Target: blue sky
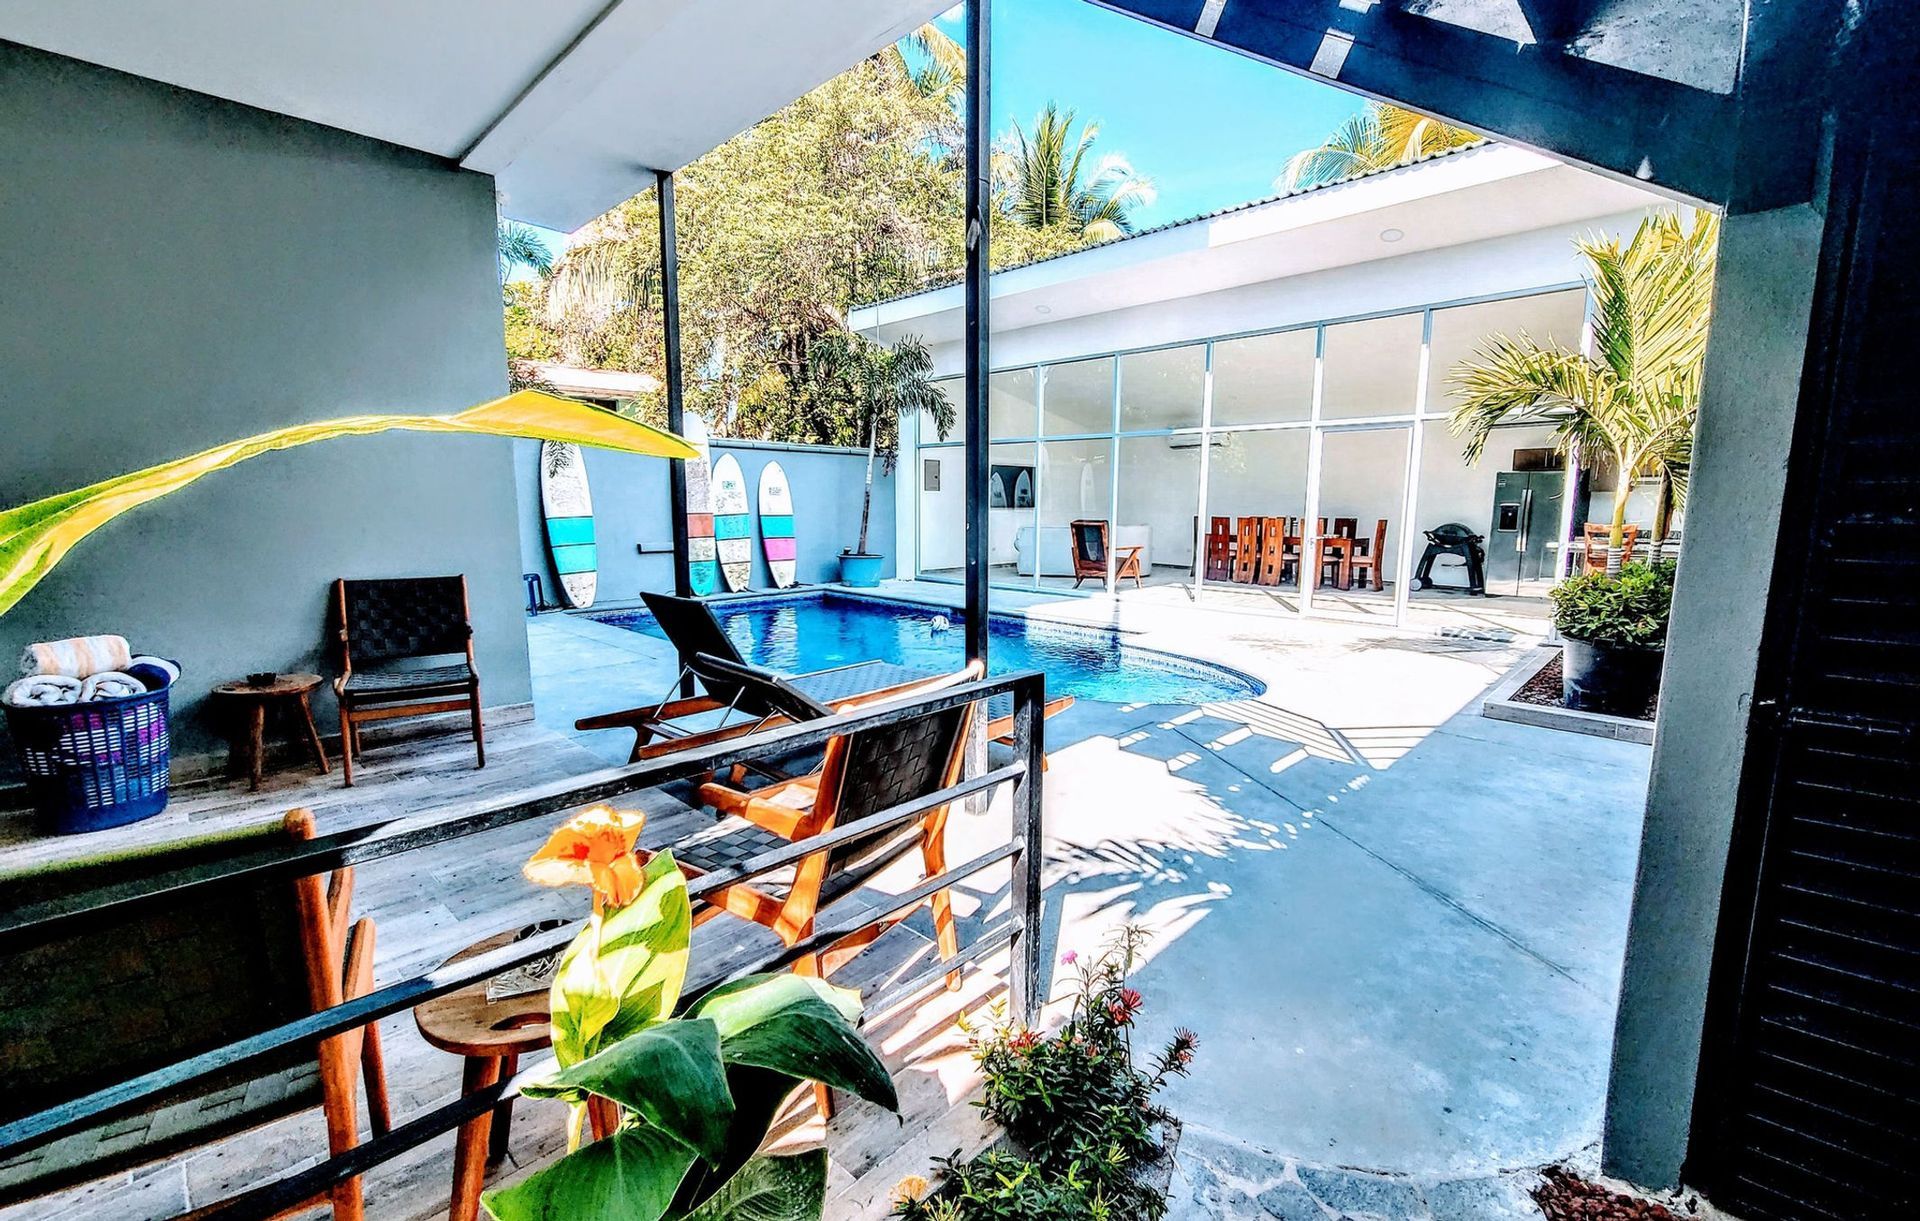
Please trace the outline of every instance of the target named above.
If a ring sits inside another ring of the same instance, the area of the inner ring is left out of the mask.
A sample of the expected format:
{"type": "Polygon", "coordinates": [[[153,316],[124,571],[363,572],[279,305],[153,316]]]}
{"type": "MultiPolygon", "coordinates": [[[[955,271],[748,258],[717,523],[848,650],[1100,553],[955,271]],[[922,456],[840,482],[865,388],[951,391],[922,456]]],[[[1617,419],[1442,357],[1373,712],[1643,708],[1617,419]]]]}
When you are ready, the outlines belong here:
{"type": "MultiPolygon", "coordinates": [[[[1049,100],[1100,124],[1097,152],[1124,154],[1136,171],[1155,180],[1157,202],[1135,212],[1143,226],[1175,220],[1267,196],[1289,155],[1319,142],[1363,103],[1354,95],[1078,0],[996,0],[993,10],[992,125],[997,136],[1017,120],[1027,130],[1049,100]]],[[[956,39],[964,36],[961,14],[954,10],[939,21],[956,39]]]]}
{"type": "MultiPolygon", "coordinates": [[[[1049,100],[1099,124],[1098,154],[1123,154],[1138,172],[1154,180],[1158,198],[1134,212],[1142,228],[1265,197],[1290,154],[1318,143],[1362,103],[1353,95],[1077,0],[995,0],[992,126],[997,137],[1016,121],[1028,129],[1049,100]]],[[[965,35],[958,7],[938,20],[957,40],[965,35]]],[[[562,249],[565,236],[542,231],[552,249],[562,249]]]]}

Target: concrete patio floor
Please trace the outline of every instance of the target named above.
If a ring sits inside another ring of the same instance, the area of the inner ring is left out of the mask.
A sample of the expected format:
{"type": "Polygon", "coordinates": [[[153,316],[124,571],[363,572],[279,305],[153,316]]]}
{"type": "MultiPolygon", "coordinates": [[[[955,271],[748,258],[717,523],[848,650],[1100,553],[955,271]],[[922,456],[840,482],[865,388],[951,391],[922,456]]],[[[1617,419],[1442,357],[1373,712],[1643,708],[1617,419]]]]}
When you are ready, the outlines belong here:
{"type": "MultiPolygon", "coordinates": [[[[1350,1212],[1412,1217],[1530,1215],[1511,1172],[1575,1156],[1596,1142],[1650,752],[1642,746],[1492,721],[1478,715],[1479,696],[1533,642],[1405,633],[1129,600],[996,595],[995,609],[1120,628],[1131,641],[1230,663],[1268,684],[1262,698],[1200,707],[1081,703],[1048,724],[1048,951],[1095,949],[1121,922],[1142,922],[1156,937],[1136,981],[1148,999],[1142,1035],[1151,1042],[1189,1025],[1203,1038],[1193,1077],[1173,1085],[1168,1101],[1187,1123],[1175,1215],[1308,1217],[1350,1212]]],[[[578,616],[546,615],[529,623],[538,720],[569,733],[576,717],[662,696],[675,670],[665,642],[578,616]]],[[[955,858],[987,848],[1007,824],[990,817],[954,820],[955,858]]],[[[952,587],[895,581],[882,592],[944,606],[959,592],[952,587]]],[[[1006,892],[989,890],[958,906],[976,925],[1002,908],[1006,892]]],[[[577,735],[610,762],[625,760],[625,734],[577,735]]]]}

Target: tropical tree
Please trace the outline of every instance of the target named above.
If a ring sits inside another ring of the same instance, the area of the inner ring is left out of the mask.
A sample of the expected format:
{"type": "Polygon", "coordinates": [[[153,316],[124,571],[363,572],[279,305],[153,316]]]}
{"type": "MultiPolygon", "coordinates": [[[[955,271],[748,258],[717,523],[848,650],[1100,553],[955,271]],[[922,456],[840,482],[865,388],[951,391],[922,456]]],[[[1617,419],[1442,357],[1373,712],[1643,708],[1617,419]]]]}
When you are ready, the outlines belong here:
{"type": "Polygon", "coordinates": [[[823,337],[814,348],[814,376],[828,384],[827,393],[844,396],[861,426],[867,450],[860,529],[854,555],[866,555],[874,468],[884,433],[886,457],[892,461],[899,422],[923,411],[930,415],[943,441],[956,423],[955,407],[935,383],[933,357],[921,338],[906,335],[889,348],[842,329],[823,337]]]}
{"type": "Polygon", "coordinates": [[[551,252],[533,228],[523,223],[502,220],[498,222],[497,242],[501,281],[505,284],[515,266],[524,266],[545,278],[553,268],[553,258],[551,252]]]}
{"type": "Polygon", "coordinates": [[[1342,124],[1321,145],[1293,155],[1275,182],[1275,190],[1289,192],[1339,181],[1360,174],[1411,163],[1429,155],[1481,141],[1479,134],[1391,104],[1371,102],[1342,124]]]}
{"type": "Polygon", "coordinates": [[[966,58],[964,47],[933,23],[927,23],[897,43],[880,52],[882,62],[908,80],[923,94],[957,106],[964,93],[966,58]],[[916,52],[921,63],[915,67],[908,54],[909,50],[916,52]]]}
{"type": "Polygon", "coordinates": [[[1139,175],[1124,157],[1112,153],[1090,162],[1099,132],[1098,123],[1086,122],[1075,135],[1076,114],[1050,103],[1035,120],[1031,136],[1017,124],[995,154],[994,174],[1001,214],[1017,225],[1036,230],[1059,230],[1078,243],[1108,241],[1134,233],[1133,209],[1152,203],[1157,195],[1152,179],[1139,175]]]}
{"type": "Polygon", "coordinates": [[[1528,335],[1495,335],[1448,375],[1456,401],[1450,429],[1466,439],[1465,458],[1476,463],[1495,427],[1520,423],[1551,423],[1557,447],[1589,469],[1605,461],[1617,476],[1611,520],[1609,569],[1617,567],[1622,548],[1628,500],[1634,478],[1651,475],[1661,481],[1653,535],[1656,553],[1674,508],[1683,507],[1710,319],[1718,225],[1711,213],[1694,212],[1690,221],[1671,211],[1651,214],[1624,245],[1617,236],[1594,234],[1575,243],[1586,264],[1591,303],[1591,356],[1537,341],[1528,335]]]}

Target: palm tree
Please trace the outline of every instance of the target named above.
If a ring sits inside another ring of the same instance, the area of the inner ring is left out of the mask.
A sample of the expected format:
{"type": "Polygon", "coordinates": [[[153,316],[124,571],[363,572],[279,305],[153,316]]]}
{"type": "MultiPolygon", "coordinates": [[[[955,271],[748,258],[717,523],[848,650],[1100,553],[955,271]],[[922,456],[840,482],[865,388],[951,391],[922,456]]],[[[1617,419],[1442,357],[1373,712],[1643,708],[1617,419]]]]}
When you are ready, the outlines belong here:
{"type": "Polygon", "coordinates": [[[965,48],[931,21],[880,52],[880,59],[924,95],[956,103],[964,91],[966,60],[965,48]],[[907,47],[917,51],[924,62],[916,70],[905,53],[907,47]]]}
{"type": "Polygon", "coordinates": [[[866,555],[874,469],[882,425],[888,418],[905,419],[925,410],[931,417],[943,441],[956,423],[955,408],[933,379],[934,361],[924,342],[916,336],[903,336],[891,349],[849,332],[837,329],[816,341],[809,354],[810,375],[830,393],[850,398],[866,442],[865,482],[856,555],[866,555]]]}
{"type": "Polygon", "coordinates": [[[525,266],[544,277],[552,272],[554,256],[533,228],[523,223],[503,220],[498,223],[497,241],[501,280],[504,284],[515,266],[525,266]]]}
{"type": "Polygon", "coordinates": [[[1557,447],[1589,468],[1605,459],[1617,473],[1610,535],[1609,570],[1619,566],[1629,494],[1634,478],[1650,474],[1661,481],[1652,539],[1657,557],[1673,509],[1684,505],[1710,317],[1718,223],[1710,213],[1695,212],[1689,225],[1676,211],[1649,215],[1624,247],[1615,235],[1594,235],[1575,243],[1588,265],[1592,356],[1541,344],[1527,336],[1492,336],[1474,356],[1456,366],[1448,376],[1457,402],[1451,417],[1451,431],[1466,438],[1465,458],[1476,463],[1495,426],[1530,422],[1553,424],[1557,447]]]}
{"type": "Polygon", "coordinates": [[[1274,184],[1277,191],[1290,192],[1343,180],[1352,176],[1411,163],[1439,152],[1479,142],[1481,135],[1391,104],[1371,102],[1335,130],[1322,145],[1293,155],[1274,184]]]}
{"type": "Polygon", "coordinates": [[[1156,196],[1153,180],[1139,175],[1123,157],[1109,154],[1090,167],[1088,161],[1099,132],[1098,124],[1087,122],[1074,137],[1075,112],[1062,112],[1051,102],[1036,119],[1031,138],[1015,123],[1010,145],[996,154],[994,173],[1002,211],[1015,223],[1032,229],[1063,228],[1090,243],[1111,240],[1134,233],[1131,209],[1152,203],[1156,196]]]}

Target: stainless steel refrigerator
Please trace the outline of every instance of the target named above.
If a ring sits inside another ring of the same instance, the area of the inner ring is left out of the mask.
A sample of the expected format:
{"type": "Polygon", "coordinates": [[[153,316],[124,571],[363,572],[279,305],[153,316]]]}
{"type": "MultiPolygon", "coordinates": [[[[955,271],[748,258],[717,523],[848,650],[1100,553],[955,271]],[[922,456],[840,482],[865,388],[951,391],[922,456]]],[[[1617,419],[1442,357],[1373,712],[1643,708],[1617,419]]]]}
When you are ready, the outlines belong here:
{"type": "Polygon", "coordinates": [[[1566,477],[1563,471],[1508,472],[1497,475],[1491,525],[1487,533],[1486,577],[1489,593],[1521,593],[1524,583],[1552,579],[1560,549],[1552,545],[1561,520],[1566,477]]]}

